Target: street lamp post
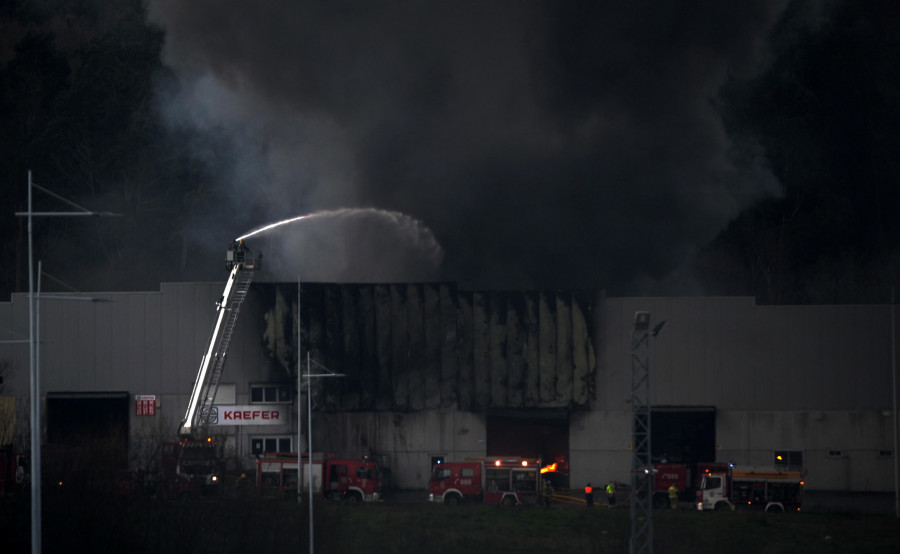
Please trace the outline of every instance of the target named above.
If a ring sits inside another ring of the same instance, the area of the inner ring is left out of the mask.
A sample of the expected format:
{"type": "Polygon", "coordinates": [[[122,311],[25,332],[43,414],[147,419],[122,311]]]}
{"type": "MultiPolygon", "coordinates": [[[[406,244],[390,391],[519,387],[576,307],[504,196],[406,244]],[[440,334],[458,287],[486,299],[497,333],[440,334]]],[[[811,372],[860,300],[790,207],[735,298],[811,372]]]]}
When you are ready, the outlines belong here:
{"type": "Polygon", "coordinates": [[[666,324],[665,320],[650,330],[650,312],[640,311],[635,313],[631,343],[632,379],[631,401],[632,415],[632,448],[630,513],[631,519],[630,554],[653,554],[652,486],[654,479],[651,455],[651,407],[650,384],[650,339],[658,334],[666,324]]]}
{"type": "Polygon", "coordinates": [[[27,216],[29,295],[29,349],[30,371],[30,409],[31,443],[30,468],[31,474],[31,536],[32,554],[41,553],[41,447],[40,380],[37,358],[35,303],[36,299],[33,258],[33,217],[38,216],[52,217],[85,216],[97,217],[121,215],[107,212],[95,212],[82,207],[48,190],[33,183],[31,170],[28,170],[27,212],[16,212],[15,216],[27,216]],[[32,191],[33,187],[79,210],[74,212],[34,212],[32,205],[32,191]]]}

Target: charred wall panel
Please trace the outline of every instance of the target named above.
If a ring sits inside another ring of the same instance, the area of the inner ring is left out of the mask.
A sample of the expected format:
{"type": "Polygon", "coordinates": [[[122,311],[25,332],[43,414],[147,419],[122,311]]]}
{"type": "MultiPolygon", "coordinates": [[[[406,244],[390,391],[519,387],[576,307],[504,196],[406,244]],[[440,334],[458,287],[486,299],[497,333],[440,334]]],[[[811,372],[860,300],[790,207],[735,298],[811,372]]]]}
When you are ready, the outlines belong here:
{"type": "Polygon", "coordinates": [[[391,289],[386,285],[378,285],[374,289],[375,333],[377,365],[378,376],[375,399],[375,410],[389,410],[393,408],[392,363],[393,358],[392,341],[392,332],[391,289]]]}
{"type": "Polygon", "coordinates": [[[521,294],[509,294],[506,300],[506,344],[508,377],[507,398],[507,407],[518,408],[523,406],[524,392],[524,378],[523,329],[522,315],[524,311],[524,301],[521,294]]]}
{"type": "Polygon", "coordinates": [[[523,295],[523,347],[523,375],[524,387],[523,406],[528,407],[533,407],[540,404],[539,337],[537,293],[528,292],[523,295]]]}
{"type": "Polygon", "coordinates": [[[472,293],[466,292],[459,292],[457,296],[458,305],[457,324],[459,372],[458,383],[458,409],[466,411],[472,410],[475,405],[474,396],[475,392],[474,377],[474,337],[472,293]]]}
{"type": "Polygon", "coordinates": [[[360,325],[360,345],[359,368],[360,382],[359,409],[370,410],[374,408],[374,401],[378,376],[377,351],[377,343],[375,337],[376,326],[374,302],[374,286],[360,286],[359,291],[357,311],[360,325]]]}
{"type": "Polygon", "coordinates": [[[408,353],[409,408],[416,411],[424,409],[424,383],[425,355],[425,332],[423,286],[418,284],[409,284],[407,288],[407,327],[406,331],[409,338],[408,353]]]}
{"type": "MultiPolygon", "coordinates": [[[[308,351],[313,362],[344,376],[339,379],[319,379],[313,382],[313,407],[318,410],[377,410],[408,411],[454,409],[467,411],[584,406],[592,400],[595,363],[592,335],[591,296],[562,292],[460,292],[448,284],[410,283],[386,285],[302,284],[300,296],[302,355],[308,351]]],[[[260,294],[266,322],[273,318],[288,326],[288,321],[290,290],[279,290],[277,294],[260,294]]],[[[279,352],[292,354],[296,331],[289,328],[274,343],[279,352]]],[[[274,335],[268,325],[264,339],[274,335]]]]}
{"type": "Polygon", "coordinates": [[[456,383],[460,380],[459,374],[460,370],[457,359],[459,338],[457,332],[457,315],[455,290],[442,283],[439,288],[440,302],[440,322],[441,342],[439,350],[440,362],[440,371],[441,407],[446,408],[456,407],[458,403],[456,383]]]}
{"type": "Polygon", "coordinates": [[[424,367],[422,372],[424,377],[424,405],[426,409],[437,409],[441,404],[441,350],[442,344],[441,331],[440,295],[437,285],[431,284],[424,284],[423,289],[424,367]]]}
{"type": "Polygon", "coordinates": [[[391,285],[391,292],[392,363],[393,403],[396,410],[403,411],[409,409],[409,387],[407,313],[406,300],[407,290],[404,285],[391,285]]]}
{"type": "Polygon", "coordinates": [[[555,403],[556,399],[557,328],[556,321],[556,301],[555,294],[551,292],[540,292],[538,301],[539,311],[539,327],[538,331],[539,351],[540,399],[541,405],[551,405],[555,403]]]}
{"type": "Polygon", "coordinates": [[[557,313],[556,312],[557,334],[556,392],[556,404],[560,406],[566,406],[572,398],[572,329],[571,304],[570,297],[559,294],[556,299],[557,313]]]}
{"type": "Polygon", "coordinates": [[[491,397],[490,364],[489,314],[487,309],[488,299],[484,293],[473,293],[473,325],[474,395],[473,410],[485,409],[489,406],[491,397]]]}
{"type": "MultiPolygon", "coordinates": [[[[325,367],[332,371],[339,372],[336,368],[341,368],[343,364],[343,340],[342,317],[341,294],[339,285],[324,285],[324,292],[325,301],[324,306],[325,312],[324,316],[325,342],[325,367]]],[[[337,410],[341,405],[341,382],[335,378],[324,378],[319,380],[324,391],[325,410],[337,410]]]]}
{"type": "MultiPolygon", "coordinates": [[[[308,318],[306,326],[309,330],[309,357],[312,362],[326,364],[325,354],[326,346],[325,334],[325,301],[324,286],[313,286],[304,297],[302,305],[308,310],[308,318]]],[[[317,408],[322,406],[324,401],[324,391],[319,380],[308,385],[311,392],[312,402],[317,408]]]]}
{"type": "Polygon", "coordinates": [[[358,410],[360,406],[361,379],[360,370],[361,349],[360,332],[361,321],[357,311],[358,287],[343,285],[340,288],[340,298],[341,328],[343,341],[342,362],[341,366],[330,366],[331,370],[344,375],[344,377],[336,380],[337,389],[341,390],[341,400],[340,405],[342,410],[358,410]]]}
{"type": "Polygon", "coordinates": [[[591,369],[593,365],[591,358],[590,338],[588,324],[591,318],[589,299],[583,294],[576,294],[572,295],[572,358],[573,378],[572,401],[575,405],[583,405],[587,403],[591,395],[593,384],[591,369]]]}
{"type": "Polygon", "coordinates": [[[507,350],[506,312],[506,298],[504,294],[499,292],[491,292],[489,298],[489,352],[490,406],[496,408],[502,408],[507,406],[508,385],[507,350]]]}

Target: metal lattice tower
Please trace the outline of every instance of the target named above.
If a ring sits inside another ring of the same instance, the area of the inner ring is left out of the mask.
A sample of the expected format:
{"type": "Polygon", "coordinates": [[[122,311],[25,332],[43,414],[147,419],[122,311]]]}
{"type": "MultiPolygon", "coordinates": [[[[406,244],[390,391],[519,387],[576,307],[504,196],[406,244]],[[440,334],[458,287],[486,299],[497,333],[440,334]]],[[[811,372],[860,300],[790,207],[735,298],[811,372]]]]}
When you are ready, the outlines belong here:
{"type": "Polygon", "coordinates": [[[631,340],[632,384],[631,404],[632,408],[632,452],[630,513],[631,519],[630,554],[652,554],[653,549],[652,495],[653,491],[653,470],[651,462],[650,373],[650,312],[636,312],[631,340]]]}

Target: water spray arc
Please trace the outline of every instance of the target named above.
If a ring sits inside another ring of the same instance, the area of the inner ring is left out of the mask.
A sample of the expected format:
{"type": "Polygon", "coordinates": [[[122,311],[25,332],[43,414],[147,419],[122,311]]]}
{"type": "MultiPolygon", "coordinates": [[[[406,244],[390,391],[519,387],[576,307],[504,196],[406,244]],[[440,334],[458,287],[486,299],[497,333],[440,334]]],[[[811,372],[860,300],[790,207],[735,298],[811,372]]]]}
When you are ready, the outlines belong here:
{"type": "Polygon", "coordinates": [[[289,218],[269,224],[257,229],[248,232],[236,239],[238,241],[263,233],[288,224],[305,220],[320,219],[329,217],[353,215],[356,214],[372,214],[387,218],[395,222],[405,222],[413,225],[425,231],[431,236],[431,232],[421,222],[405,214],[399,212],[374,208],[341,208],[333,210],[324,210],[304,215],[289,218]]]}
{"type": "Polygon", "coordinates": [[[425,281],[439,278],[444,252],[431,230],[420,221],[400,212],[368,207],[325,210],[283,219],[247,232],[237,238],[236,242],[255,237],[267,236],[270,243],[267,249],[273,262],[268,265],[269,276],[287,281],[288,276],[300,275],[305,279],[313,281],[348,282],[425,281]]]}

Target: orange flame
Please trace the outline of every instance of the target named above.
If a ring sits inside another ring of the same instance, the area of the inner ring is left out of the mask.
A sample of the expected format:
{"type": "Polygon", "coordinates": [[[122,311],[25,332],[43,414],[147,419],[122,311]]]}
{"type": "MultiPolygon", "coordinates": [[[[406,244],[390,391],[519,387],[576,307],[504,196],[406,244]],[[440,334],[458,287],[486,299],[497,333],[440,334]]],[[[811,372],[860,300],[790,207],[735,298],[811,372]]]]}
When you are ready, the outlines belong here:
{"type": "Polygon", "coordinates": [[[542,468],[541,467],[540,473],[542,474],[546,473],[555,472],[557,471],[557,463],[555,462],[551,464],[542,468]]]}

